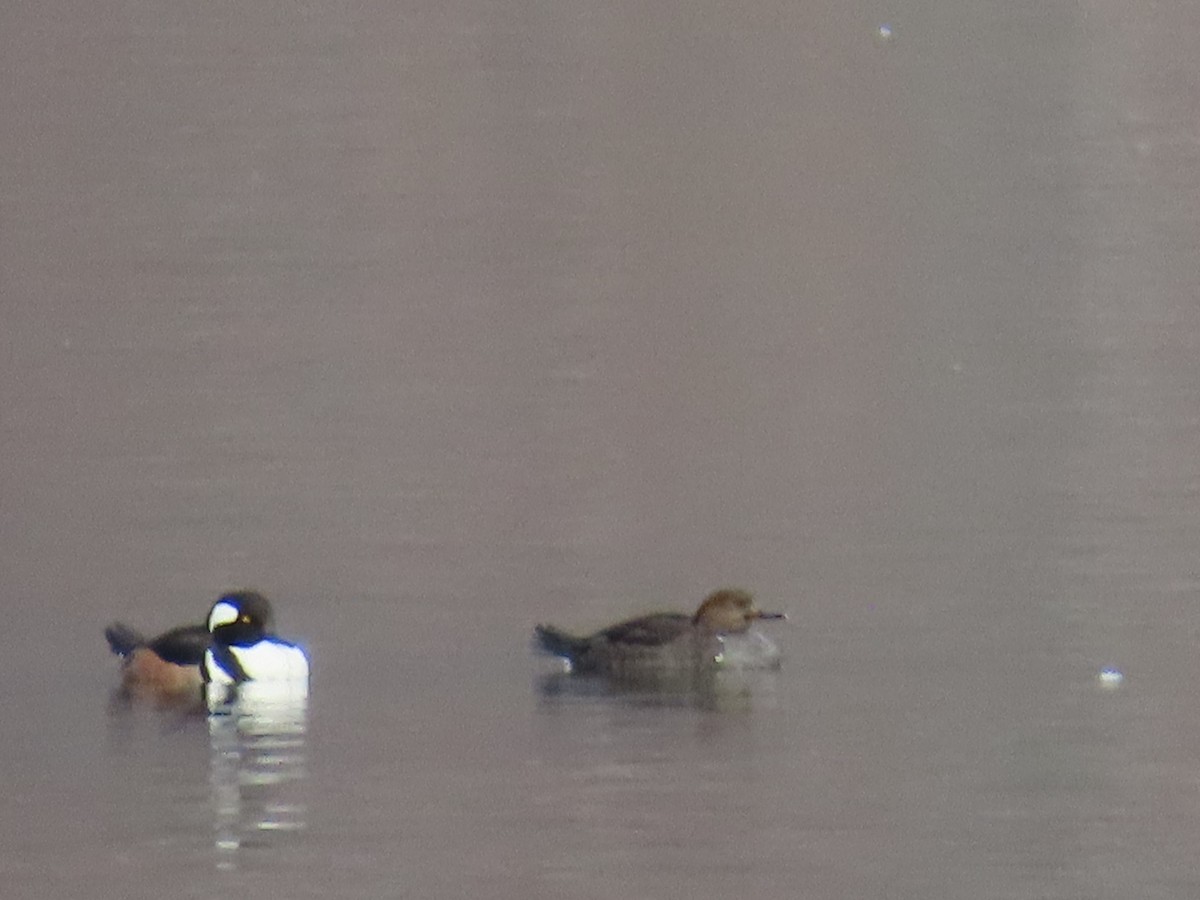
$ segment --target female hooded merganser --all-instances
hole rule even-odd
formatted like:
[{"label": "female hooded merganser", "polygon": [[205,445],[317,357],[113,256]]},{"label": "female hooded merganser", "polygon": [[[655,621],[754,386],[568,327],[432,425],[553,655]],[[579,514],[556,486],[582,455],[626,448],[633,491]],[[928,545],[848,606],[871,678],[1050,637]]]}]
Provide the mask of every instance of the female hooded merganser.
[{"label": "female hooded merganser", "polygon": [[202,663],[212,640],[206,625],[180,626],[169,630],[149,641],[139,632],[124,623],[116,622],[108,626],[104,633],[112,651],[123,658],[121,692],[122,698],[150,702],[160,706],[187,706],[197,703],[202,697]]},{"label": "female hooded merganser", "polygon": [[221,596],[213,606],[206,623],[212,640],[204,655],[202,665],[204,681],[212,685],[232,687],[249,681],[307,683],[309,668],[307,657],[301,648],[272,634],[272,613],[269,601],[262,594],[252,591],[238,591]]},{"label": "female hooded merganser", "polygon": [[[744,634],[757,619],[785,619],[785,613],[759,611],[751,594],[741,589],[727,588],[712,592],[692,615],[676,612],[656,613],[620,622],[587,636],[576,636],[549,625],[535,626],[536,639],[541,649],[565,659],[572,672],[617,675],[635,675],[640,672],[705,670],[725,663],[725,636]],[[772,662],[778,663],[778,652],[773,648]]]}]

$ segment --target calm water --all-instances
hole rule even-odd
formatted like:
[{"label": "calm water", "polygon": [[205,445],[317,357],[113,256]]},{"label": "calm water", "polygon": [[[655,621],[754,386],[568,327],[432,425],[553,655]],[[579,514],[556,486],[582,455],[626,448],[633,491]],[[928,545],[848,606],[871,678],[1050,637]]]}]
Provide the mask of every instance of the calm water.
[{"label": "calm water", "polygon": [[[7,897],[947,898],[1193,898],[1200,895],[1200,724],[1196,696],[1200,623],[1200,13],[1188,3],[645,3],[208,3],[10,2],[0,14],[0,492],[3,702],[0,879]],[[313,694],[301,714],[204,720],[112,707],[116,670],[100,631],[114,617],[154,630],[201,617],[218,591],[244,584],[274,596],[283,633],[307,643],[314,662]],[[650,607],[688,607],[722,584],[745,585],[793,618],[772,631],[786,654],[781,671],[725,680],[704,694],[663,697],[599,692],[553,679],[528,649],[534,621],[586,628]],[[1109,665],[1126,675],[1114,689],[1096,678]]]}]

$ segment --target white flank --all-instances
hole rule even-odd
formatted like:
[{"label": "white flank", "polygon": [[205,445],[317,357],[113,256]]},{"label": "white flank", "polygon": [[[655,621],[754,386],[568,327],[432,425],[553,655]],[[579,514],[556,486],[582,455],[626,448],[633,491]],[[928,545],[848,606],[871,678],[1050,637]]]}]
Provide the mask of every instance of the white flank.
[{"label": "white flank", "polygon": [[[309,664],[304,652],[297,646],[265,640],[248,647],[229,647],[230,652],[238,662],[250,681],[261,681],[306,682],[309,676]],[[212,682],[220,684],[232,684],[235,680],[220,667],[211,650],[206,654],[205,665]]]}]

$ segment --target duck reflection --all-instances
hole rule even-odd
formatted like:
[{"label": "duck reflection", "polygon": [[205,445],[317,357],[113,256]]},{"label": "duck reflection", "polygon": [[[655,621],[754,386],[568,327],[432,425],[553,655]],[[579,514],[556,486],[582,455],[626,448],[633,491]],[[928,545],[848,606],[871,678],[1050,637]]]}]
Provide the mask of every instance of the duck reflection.
[{"label": "duck reflection", "polygon": [[626,679],[558,672],[543,675],[538,679],[537,688],[544,704],[555,705],[579,700],[592,701],[599,699],[632,706],[683,707],[719,712],[747,711],[753,708],[771,708],[775,701],[776,672],[714,671],[687,677],[672,676],[668,677]]},{"label": "duck reflection", "polygon": [[224,870],[238,869],[248,851],[271,847],[286,834],[305,829],[308,809],[305,802],[307,709],[307,690],[292,685],[248,682],[233,689],[210,685],[209,707],[210,781],[215,823],[215,847],[217,868]]}]

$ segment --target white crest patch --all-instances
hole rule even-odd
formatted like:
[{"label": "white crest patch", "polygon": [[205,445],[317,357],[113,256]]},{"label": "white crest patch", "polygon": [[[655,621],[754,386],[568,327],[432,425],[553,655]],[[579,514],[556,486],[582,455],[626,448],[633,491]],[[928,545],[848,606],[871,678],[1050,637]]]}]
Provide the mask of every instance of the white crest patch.
[{"label": "white crest patch", "polygon": [[208,621],[208,628],[210,632],[214,629],[222,625],[230,624],[237,621],[239,614],[237,607],[230,603],[223,601],[216,603],[210,613]]}]

